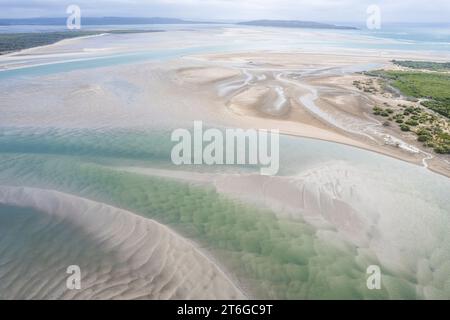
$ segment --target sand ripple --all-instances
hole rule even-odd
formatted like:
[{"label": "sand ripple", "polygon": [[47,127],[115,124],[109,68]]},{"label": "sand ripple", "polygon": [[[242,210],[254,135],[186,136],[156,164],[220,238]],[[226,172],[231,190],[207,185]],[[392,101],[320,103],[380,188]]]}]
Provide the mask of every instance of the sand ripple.
[{"label": "sand ripple", "polygon": [[[126,211],[98,203],[53,191],[25,188],[0,187],[0,299],[229,299],[246,298],[241,292],[217,266],[191,243],[164,226]],[[70,291],[66,287],[66,281],[69,276],[65,271],[69,265],[79,265],[82,272],[82,289]]]}]

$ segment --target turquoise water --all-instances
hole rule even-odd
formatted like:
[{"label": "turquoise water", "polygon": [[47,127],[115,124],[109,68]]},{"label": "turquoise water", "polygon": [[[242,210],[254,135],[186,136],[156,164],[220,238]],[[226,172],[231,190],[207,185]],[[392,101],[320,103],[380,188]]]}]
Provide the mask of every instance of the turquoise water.
[{"label": "turquoise water", "polygon": [[384,26],[379,30],[362,30],[364,34],[370,35],[381,38],[405,41],[412,41],[418,44],[423,44],[430,43],[435,44],[450,45],[450,24],[389,24]]},{"label": "turquoise water", "polygon": [[152,60],[166,60],[192,54],[201,53],[214,52],[227,49],[226,47],[208,46],[204,46],[200,47],[193,47],[177,49],[157,50],[146,52],[124,54],[99,57],[88,59],[82,59],[74,61],[65,61],[40,65],[2,71],[0,73],[0,80],[20,77],[39,76],[43,76],[56,73],[67,72],[78,70],[97,68],[133,63],[137,63]]},{"label": "turquoise water", "polygon": [[[194,167],[175,168],[171,165],[169,133],[157,131],[113,129],[100,131],[57,129],[11,128],[0,130],[0,185],[36,187],[57,190],[123,208],[171,226],[182,234],[199,242],[219,259],[238,278],[253,289],[251,293],[261,298],[284,299],[325,299],[422,299],[425,295],[415,285],[432,287],[437,296],[450,298],[450,290],[443,279],[447,273],[445,262],[448,258],[448,234],[450,204],[448,194],[450,181],[421,168],[393,159],[354,148],[327,142],[287,137],[281,138],[281,175],[293,175],[326,165],[331,161],[345,163],[358,170],[349,171],[347,178],[357,191],[369,183],[375,191],[383,188],[390,194],[390,198],[376,192],[368,195],[375,202],[404,202],[400,208],[391,207],[386,216],[406,216],[402,226],[420,240],[425,235],[420,232],[424,227],[436,236],[430,249],[424,243],[417,246],[401,233],[391,247],[405,242],[405,263],[412,259],[412,268],[401,272],[392,270],[380,262],[374,254],[350,243],[335,239],[332,246],[321,235],[334,232],[332,228],[325,228],[320,232],[301,219],[280,218],[271,210],[243,204],[229,199],[208,188],[195,187],[174,181],[115,170],[115,166],[159,167],[168,169],[200,170]],[[365,286],[365,268],[371,264],[381,264],[384,274],[382,291],[369,291]],[[420,260],[422,264],[429,256],[433,268],[437,269],[435,277],[424,281],[416,272],[415,265]],[[360,170],[366,174],[362,182],[351,176]],[[426,199],[426,213],[418,199]],[[331,181],[317,181],[325,187]],[[4,221],[8,221],[8,212],[3,212]],[[437,248],[443,248],[443,253],[433,252]],[[383,233],[390,234],[392,230],[384,229]],[[408,257],[412,250],[414,257]]]},{"label": "turquoise water", "polygon": [[[52,189],[78,195],[126,209],[169,225],[184,235],[197,241],[213,253],[240,279],[249,283],[257,297],[299,299],[303,298],[388,299],[420,299],[426,296],[416,286],[426,286],[438,297],[450,298],[450,286],[445,282],[449,274],[450,180],[420,167],[359,149],[327,142],[287,137],[281,139],[281,177],[293,177],[307,173],[304,177],[312,191],[332,190],[336,196],[349,196],[354,206],[368,216],[374,210],[378,215],[381,230],[375,229],[370,232],[379,232],[388,239],[379,246],[398,247],[406,270],[396,272],[382,264],[372,252],[350,243],[324,240],[323,236],[336,231],[331,226],[319,231],[301,219],[280,218],[271,210],[243,204],[229,199],[210,189],[194,187],[173,181],[120,171],[113,167],[130,166],[175,169],[170,160],[171,143],[169,137],[171,131],[116,129],[4,128],[0,129],[0,185],[13,185]],[[23,77],[35,77],[81,69],[87,69],[152,60],[161,60],[197,53],[242,49],[256,45],[246,41],[235,44],[200,46],[101,57],[89,60],[71,61],[0,72],[0,79],[6,81]],[[365,267],[372,264],[381,264],[385,273],[381,292],[369,292],[365,286]],[[302,46],[306,43],[300,40],[294,44],[277,41],[257,46],[276,48]],[[183,167],[182,170],[222,172],[223,167]],[[257,168],[226,168],[232,172],[257,172]],[[424,278],[418,264],[429,266],[432,275]],[[0,207],[0,214],[4,217],[19,210]],[[328,204],[328,200],[318,195],[319,206]],[[335,42],[334,45],[351,46],[351,44]],[[345,34],[361,34],[357,30]]]},{"label": "turquoise water", "polygon": [[[319,30],[322,32],[335,32],[345,34],[357,34],[374,36],[380,38],[400,40],[405,40],[421,42],[442,43],[450,43],[450,23],[446,24],[435,24],[431,23],[417,24],[412,23],[382,24],[382,28],[378,30],[368,30],[365,25],[357,23],[338,23],[341,25],[348,25],[357,27],[360,29],[355,31],[351,30]],[[233,27],[233,25],[227,24],[209,24],[199,25],[181,24],[179,25],[156,24],[152,25],[105,25],[99,26],[83,25],[83,30],[131,30],[135,29],[142,30],[193,30],[203,30],[225,28]],[[25,25],[11,26],[0,26],[0,33],[16,33],[39,32],[44,32],[67,31],[66,26]],[[245,26],[237,26],[240,28],[245,28]]]},{"label": "turquoise water", "polygon": [[[278,50],[315,49],[344,48],[382,50],[401,50],[426,52],[430,51],[450,53],[450,25],[391,25],[378,30],[369,30],[362,28],[358,30],[309,30],[314,33],[322,33],[329,38],[325,41],[314,37],[305,39],[300,36],[295,38],[295,29],[289,29],[290,35],[285,38],[281,32],[279,37],[268,38],[240,38],[224,43],[217,40],[216,35],[221,33],[225,29],[233,26],[217,25],[185,26],[162,25],[142,27],[170,30],[167,32],[176,32],[189,30],[203,32],[211,32],[211,45],[195,45],[186,47],[154,50],[142,52],[134,52],[96,57],[84,59],[50,62],[44,65],[26,66],[20,69],[0,71],[0,80],[9,79],[17,77],[39,76],[76,70],[96,68],[155,60],[170,59],[192,54],[234,51],[259,50]],[[50,31],[59,27],[50,27],[46,29],[42,26],[11,26],[9,32],[27,32]],[[134,29],[139,26],[107,26],[111,29]],[[281,30],[273,28],[256,28],[239,26],[245,30]],[[333,40],[334,35],[345,36],[345,38]],[[86,26],[86,30],[98,28]],[[106,39],[106,46],[110,45]],[[299,31],[304,32],[305,28]]]}]

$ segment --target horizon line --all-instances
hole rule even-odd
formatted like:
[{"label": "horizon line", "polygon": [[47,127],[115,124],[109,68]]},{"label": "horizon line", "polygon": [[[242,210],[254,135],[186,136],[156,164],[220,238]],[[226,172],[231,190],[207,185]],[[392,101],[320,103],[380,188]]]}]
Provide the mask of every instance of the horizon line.
[{"label": "horizon line", "polygon": [[[234,20],[236,19],[212,19],[206,20],[202,18],[185,18],[179,17],[157,16],[117,16],[113,15],[109,16],[96,16],[84,15],[83,18],[94,19],[104,19],[108,18],[125,19],[167,19],[180,20],[186,22],[204,23],[213,24],[233,24],[241,22],[260,21],[264,20],[269,21],[281,21],[286,22],[290,21],[313,22],[318,23],[349,24],[353,23],[358,24],[364,24],[365,21],[344,21],[322,20],[285,19],[266,18],[244,19]],[[64,16],[34,16],[32,17],[19,17],[12,18],[4,17],[0,17],[0,20],[17,21],[23,20],[56,19],[68,19]],[[450,25],[450,22],[446,21],[422,21],[418,22],[404,21],[386,21],[385,24],[439,24]]]}]

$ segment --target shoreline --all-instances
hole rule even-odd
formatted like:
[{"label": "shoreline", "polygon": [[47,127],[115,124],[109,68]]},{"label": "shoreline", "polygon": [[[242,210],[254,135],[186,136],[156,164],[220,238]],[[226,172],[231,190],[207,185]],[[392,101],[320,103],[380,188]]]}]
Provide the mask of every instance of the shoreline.
[{"label": "shoreline", "polygon": [[[353,88],[348,84],[353,78],[361,76],[352,72],[343,75],[321,74],[293,79],[282,76],[290,73],[289,68],[294,70],[302,67],[290,66],[290,61],[307,57],[311,62],[318,61],[318,57],[299,53],[280,54],[272,53],[249,53],[245,55],[229,54],[203,56],[204,60],[221,65],[227,68],[241,70],[245,74],[246,80],[225,99],[229,112],[234,114],[238,123],[244,123],[248,127],[256,126],[260,128],[268,129],[272,128],[288,135],[310,138],[343,144],[374,152],[430,169],[430,170],[443,176],[450,177],[450,168],[444,156],[437,155],[419,146],[416,140],[412,141],[390,128],[385,128],[378,119],[369,116],[373,106],[379,103],[380,96],[370,96]],[[268,89],[275,93],[278,87],[274,80],[266,80],[260,81],[260,74],[264,75],[263,80],[272,77],[276,79],[278,83],[284,83],[284,91],[290,92],[288,99],[291,105],[287,109],[288,115],[275,116],[262,110],[260,106],[277,101],[272,98],[263,97]],[[287,67],[274,69],[279,71],[268,71],[264,65],[278,62]],[[375,61],[389,67],[393,57],[385,57]],[[328,55],[332,60],[342,56],[337,54],[329,55],[325,53],[321,57]],[[401,103],[405,98],[397,100],[392,97],[390,103]],[[316,114],[308,109],[315,108],[324,114]],[[230,89],[236,81],[231,78],[228,82]],[[208,87],[217,87],[217,83],[212,80]],[[200,67],[197,78],[202,78],[202,72]],[[393,146],[396,141],[406,146]],[[335,125],[333,121],[341,121],[342,125]],[[220,90],[223,90],[223,82],[219,82]],[[314,104],[310,107],[306,107],[305,103]],[[365,100],[357,100],[351,97],[357,97]],[[226,62],[237,60],[230,65]],[[194,71],[190,78],[197,76]],[[256,60],[258,63],[247,64]],[[306,113],[298,110],[307,109]],[[362,58],[372,60],[372,57]],[[245,79],[243,74],[240,78]]]},{"label": "shoreline", "polygon": [[[248,293],[243,290],[230,273],[225,270],[211,254],[205,251],[199,244],[192,240],[185,237],[171,228],[157,221],[130,211],[114,207],[108,204],[94,201],[93,200],[54,190],[30,188],[24,187],[11,187],[0,185],[0,204],[22,207],[26,207],[23,202],[27,202],[27,198],[34,203],[29,207],[34,210],[41,211],[45,214],[65,217],[53,208],[48,208],[48,206],[36,203],[34,197],[40,193],[43,198],[52,199],[59,205],[65,202],[75,202],[83,205],[90,209],[95,208],[104,215],[122,215],[127,216],[128,220],[136,220],[137,224],[140,220],[155,225],[157,229],[161,230],[170,236],[175,238],[193,248],[205,261],[216,268],[220,275],[239,291],[243,296],[249,299]],[[83,223],[76,219],[82,219],[86,212],[84,212],[69,218],[76,224]],[[211,297],[208,299],[215,299],[218,297]],[[129,238],[125,240],[131,241]]]},{"label": "shoreline", "polygon": [[[5,57],[9,57],[13,55],[18,55],[27,54],[29,50],[30,51],[42,49],[49,49],[55,46],[55,45],[68,44],[85,39],[95,38],[96,37],[101,37],[109,34],[111,33],[106,32],[102,33],[89,35],[83,35],[61,39],[49,44],[44,44],[22,49],[10,51],[3,53],[0,52],[0,58]],[[66,32],[72,32],[70,31],[63,31]],[[4,33],[8,35],[10,34],[8,33]]]},{"label": "shoreline", "polygon": [[[152,33],[165,32],[165,30],[134,30],[130,29],[94,30],[89,30],[85,31],[81,29],[77,31],[55,31],[36,33],[37,34],[56,34],[54,33],[61,34],[74,32],[87,33],[91,33],[93,34],[74,36],[68,36],[67,38],[61,39],[49,44],[37,45],[32,47],[0,53],[0,58],[5,57],[27,55],[31,52],[38,50],[52,49],[53,48],[60,45],[68,45],[87,39],[102,37],[107,35],[122,34],[133,34]],[[16,33],[0,33],[0,35],[15,35]],[[34,33],[17,33],[18,34],[25,34],[34,35]]]},{"label": "shoreline", "polygon": [[285,132],[280,131],[280,135],[281,134],[288,136],[314,140],[329,142],[347,146],[374,153],[408,163],[430,171],[434,173],[445,177],[450,178],[450,172],[441,171],[429,165],[424,167],[423,163],[418,163],[417,161],[409,160],[404,157],[389,153],[386,151],[376,150],[367,146],[360,146],[352,144],[339,141],[328,140],[316,137],[304,136],[295,133],[291,133]]},{"label": "shoreline", "polygon": [[[80,227],[86,240],[93,240],[94,246],[78,245],[102,257],[113,249],[117,249],[104,268],[88,272],[103,276],[105,272],[114,280],[120,270],[124,286],[109,288],[111,280],[93,279],[102,292],[79,293],[134,298],[154,293],[156,298],[204,297],[221,298],[306,298],[325,297],[330,294],[372,298],[359,281],[344,270],[359,270],[363,278],[368,265],[375,264],[390,274],[384,295],[392,299],[405,296],[396,288],[407,283],[413,297],[424,298],[449,295],[442,283],[448,255],[448,204],[449,171],[440,172],[439,162],[431,160],[427,169],[424,165],[424,155],[399,148],[391,137],[413,146],[407,134],[398,134],[372,115],[373,106],[391,98],[373,96],[352,86],[357,71],[371,66],[388,65],[393,56],[378,56],[361,50],[317,53],[270,51],[222,52],[217,54],[196,55],[191,51],[182,57],[151,61],[103,66],[100,61],[90,63],[90,68],[57,67],[56,73],[34,77],[35,69],[19,81],[3,82],[0,128],[12,127],[1,136],[2,184],[48,188],[75,194],[88,201],[100,199],[92,205],[53,197],[37,192],[28,197],[0,189],[0,203],[5,193],[18,204],[30,204],[53,212],[50,221],[56,224],[59,216],[67,220],[60,230],[65,233],[74,225]],[[280,170],[278,176],[261,176],[254,166],[176,167],[170,160],[170,132],[179,128],[192,129],[193,121],[203,121],[205,128],[280,130]],[[43,49],[33,49],[34,56],[24,57],[23,62],[34,63],[54,61],[51,56],[39,61],[38,54],[53,54],[55,59],[68,59],[60,54],[94,48],[108,48],[119,54],[126,44],[138,45],[141,39],[169,39],[160,46],[188,46],[191,40],[180,42],[179,34],[168,34],[156,37],[110,37],[97,41],[75,39]],[[21,225],[11,217],[11,232],[6,223],[3,230],[19,237],[34,225]],[[64,250],[64,242],[43,248],[56,260]],[[324,284],[310,272],[331,276],[323,292],[311,290],[312,286]],[[166,233],[185,240],[170,240]],[[36,228],[36,234],[45,234],[46,230]],[[178,180],[182,185],[167,180]],[[422,276],[427,271],[431,278]]]},{"label": "shoreline", "polygon": [[[435,163],[437,158],[433,153],[433,159],[429,159],[429,154],[420,148],[418,153],[407,153],[401,150],[394,149],[393,142],[387,142],[382,139],[398,138],[397,133],[382,127],[379,120],[369,117],[372,108],[367,105],[378,103],[375,98],[358,91],[350,85],[352,77],[358,77],[354,70],[367,68],[373,65],[389,67],[392,60],[397,59],[397,52],[387,52],[380,56],[372,50],[354,49],[342,49],[338,53],[325,50],[320,52],[289,50],[285,52],[273,51],[249,51],[194,54],[162,62],[159,66],[151,67],[152,63],[148,61],[116,66],[101,67],[101,70],[113,71],[125,81],[132,83],[142,90],[148,77],[158,68],[159,88],[171,96],[171,102],[157,108],[171,108],[180,115],[176,118],[184,119],[184,111],[173,104],[179,104],[179,99],[191,101],[191,113],[186,113],[188,119],[201,120],[226,126],[270,128],[278,129],[286,135],[308,138],[338,143],[385,155],[420,166],[427,167],[434,172],[450,178],[450,171]],[[44,63],[38,65],[50,65],[75,61],[95,60],[103,58],[95,56]],[[61,42],[40,48],[26,49],[52,55],[55,46],[61,46]],[[62,40],[65,47],[82,41],[88,37],[98,37],[102,34]],[[403,53],[402,59],[422,59],[426,54],[422,52]],[[90,75],[92,69],[72,71],[74,75]],[[373,127],[373,131],[380,136],[368,141],[374,134],[363,131],[369,127]],[[152,101],[154,95],[150,93],[145,95],[147,101]],[[95,103],[101,104],[101,95],[95,97]],[[210,119],[205,119],[204,110],[210,112]],[[136,118],[129,118],[135,125],[140,126]],[[109,87],[110,92],[98,91],[99,94],[114,94]],[[428,56],[426,60],[435,61],[437,57]],[[312,107],[322,112],[317,114],[310,110]],[[132,73],[141,68],[139,77]],[[144,123],[150,121],[145,114]],[[121,50],[112,50],[119,55]],[[138,107],[144,109],[147,107],[143,104]],[[3,70],[21,69],[17,67]],[[53,77],[61,77],[58,73]],[[89,93],[83,89],[83,94]]]},{"label": "shoreline", "polygon": [[[199,67],[200,69],[187,69],[182,60],[171,61],[163,65],[162,73],[168,72],[168,78],[175,74],[186,89],[181,90],[158,108],[173,108],[174,104],[181,99],[192,102],[190,112],[176,107],[170,114],[176,113],[175,119],[183,119],[202,120],[206,122],[223,126],[230,126],[247,128],[278,129],[285,135],[307,138],[336,143],[374,152],[423,167],[423,159],[427,157],[406,153],[382,142],[372,143],[365,138],[342,130],[304,110],[299,101],[292,101],[292,94],[303,95],[308,93],[300,87],[291,86],[283,88],[284,97],[288,102],[283,103],[291,109],[286,116],[283,110],[280,116],[265,115],[259,111],[255,114],[254,105],[258,104],[259,98],[249,103],[245,102],[238,113],[231,110],[227,104],[229,96],[217,97],[216,90],[221,90],[220,84],[239,81],[247,83],[255,80],[257,75],[242,75],[246,78],[241,80],[237,69],[221,66]],[[140,124],[136,123],[138,118],[130,116],[129,120],[115,121],[112,127],[144,127],[152,122],[147,110],[147,101],[154,99],[150,92],[143,97],[139,120]],[[132,65],[127,65],[119,68],[121,76],[124,71],[126,80],[130,76],[134,83],[141,83],[139,77],[134,77],[133,70],[140,69],[144,82],[147,73],[152,72],[153,68],[148,63]],[[85,102],[90,101],[101,106],[103,94],[112,94],[108,92],[95,94],[95,100],[90,99],[92,95],[87,88],[80,92],[80,98],[87,94]],[[168,83],[163,77],[158,85],[161,90],[169,90],[174,93],[179,84],[174,84],[171,78]],[[441,169],[432,161],[428,161],[430,170],[436,173],[450,178],[450,170]],[[277,100],[279,96],[277,92],[279,86],[275,85],[274,89],[275,95],[270,95],[268,99],[264,104],[270,106],[273,99]],[[52,123],[47,116],[45,121],[39,125],[65,128],[63,124]],[[90,117],[93,122],[100,110],[93,109]],[[81,122],[92,122],[88,119],[82,119],[83,113],[76,115],[70,113],[75,116],[75,120],[80,117]],[[5,120],[15,126],[34,126],[30,124],[19,124]],[[91,70],[84,70],[81,72],[75,71],[74,74],[89,74]],[[239,90],[245,90],[248,84],[244,84]],[[350,102],[344,106],[356,105],[355,102]],[[252,92],[247,98],[253,99],[254,95]],[[90,127],[90,125],[79,124],[80,127]],[[297,94],[291,90],[301,90]],[[334,110],[334,105],[329,107],[329,110]],[[102,117],[109,118],[113,116],[102,115]],[[178,69],[181,64],[183,69]],[[64,91],[60,94],[64,97]],[[75,108],[80,109],[79,104]],[[69,121],[75,126],[75,122]],[[66,108],[70,110],[69,104]],[[110,70],[110,66],[105,69]],[[117,108],[121,107],[120,103]],[[323,93],[319,92],[319,96]]]}]

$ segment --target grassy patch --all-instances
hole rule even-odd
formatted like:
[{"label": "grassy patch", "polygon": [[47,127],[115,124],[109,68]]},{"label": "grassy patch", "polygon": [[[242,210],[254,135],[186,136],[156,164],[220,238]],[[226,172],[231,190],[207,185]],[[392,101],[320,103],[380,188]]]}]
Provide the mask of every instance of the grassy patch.
[{"label": "grassy patch", "polygon": [[401,61],[393,60],[392,62],[397,65],[400,66],[413,69],[418,69],[434,71],[450,71],[450,62],[443,63],[424,61],[411,61],[407,60],[405,61]]},{"label": "grassy patch", "polygon": [[0,55],[11,52],[22,50],[39,46],[49,45],[61,41],[61,40],[79,37],[95,35],[106,33],[117,34],[137,33],[152,32],[157,32],[152,30],[112,30],[110,31],[72,31],[60,32],[38,33],[12,33],[0,34]]},{"label": "grassy patch", "polygon": [[450,134],[443,129],[442,121],[439,121],[435,115],[432,115],[420,107],[405,107],[390,113],[391,109],[390,108],[386,109],[382,107],[377,106],[373,108],[373,114],[377,116],[384,117],[391,115],[383,125],[386,126],[390,126],[390,121],[395,121],[398,125],[401,131],[406,132],[412,132],[416,134],[418,141],[424,143],[424,147],[433,148],[436,153],[443,154],[450,154]]},{"label": "grassy patch", "polygon": [[373,108],[373,114],[377,116],[388,117],[396,122],[401,130],[405,132],[411,131],[417,134],[419,142],[423,142],[425,147],[433,148],[436,153],[443,154],[450,154],[449,124],[450,114],[450,74],[441,73],[393,71],[378,70],[365,73],[366,75],[380,78],[389,86],[399,90],[403,94],[409,97],[421,100],[420,105],[441,115],[447,119],[442,118],[427,111],[423,108],[419,106],[415,107],[403,105],[399,105],[395,111],[390,108],[385,108],[377,106]]},{"label": "grassy patch", "polygon": [[392,71],[378,71],[367,74],[382,77],[388,80],[392,86],[400,90],[404,95],[420,99],[427,99],[421,103],[426,107],[450,119],[450,74],[436,73],[414,72]]}]

